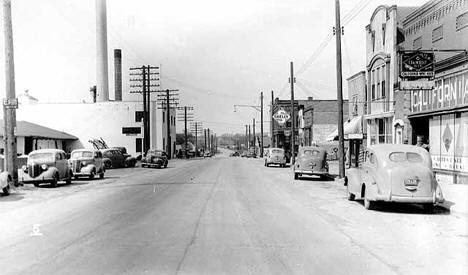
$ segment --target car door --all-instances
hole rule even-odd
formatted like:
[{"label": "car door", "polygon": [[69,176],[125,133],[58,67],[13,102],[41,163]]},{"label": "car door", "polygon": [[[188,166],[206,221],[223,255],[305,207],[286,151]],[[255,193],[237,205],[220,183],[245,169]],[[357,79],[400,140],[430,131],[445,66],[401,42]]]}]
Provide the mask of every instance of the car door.
[{"label": "car door", "polygon": [[62,153],[58,152],[56,152],[55,155],[55,167],[57,168],[59,175],[60,178],[64,178],[66,175],[66,169],[64,161],[64,157]]}]

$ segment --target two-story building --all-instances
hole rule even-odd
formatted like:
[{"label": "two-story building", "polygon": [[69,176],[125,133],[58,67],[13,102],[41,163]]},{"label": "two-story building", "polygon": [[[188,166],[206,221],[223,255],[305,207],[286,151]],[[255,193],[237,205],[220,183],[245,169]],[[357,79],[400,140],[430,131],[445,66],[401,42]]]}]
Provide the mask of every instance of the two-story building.
[{"label": "two-story building", "polygon": [[468,183],[468,44],[468,0],[446,0],[442,1],[432,0],[412,12],[402,23],[402,29],[405,39],[400,45],[401,50],[427,52],[434,54],[434,77],[428,80],[433,81],[433,85],[417,89],[407,90],[405,94],[407,107],[406,115],[413,129],[411,143],[416,144],[416,136],[428,140],[433,166],[439,176],[445,176],[457,183]]},{"label": "two-story building", "polygon": [[402,24],[407,15],[416,9],[416,7],[402,7],[381,5],[375,9],[371,17],[370,22],[366,27],[366,69],[367,91],[367,112],[364,117],[365,121],[367,136],[367,145],[383,143],[401,143],[411,135],[411,128],[402,121],[404,115],[403,111],[395,108],[398,95],[398,44],[404,40],[404,36],[402,30]]}]

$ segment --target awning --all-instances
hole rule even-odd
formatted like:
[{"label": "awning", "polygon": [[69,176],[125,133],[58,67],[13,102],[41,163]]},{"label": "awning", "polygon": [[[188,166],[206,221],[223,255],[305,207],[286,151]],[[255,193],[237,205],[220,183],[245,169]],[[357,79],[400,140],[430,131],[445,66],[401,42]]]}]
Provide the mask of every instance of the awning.
[{"label": "awning", "polygon": [[[348,119],[344,124],[344,138],[347,139],[363,139],[362,121],[363,117],[362,116],[358,116],[351,119]],[[329,135],[328,136],[326,140],[331,141],[338,140],[338,129],[337,129]]]}]

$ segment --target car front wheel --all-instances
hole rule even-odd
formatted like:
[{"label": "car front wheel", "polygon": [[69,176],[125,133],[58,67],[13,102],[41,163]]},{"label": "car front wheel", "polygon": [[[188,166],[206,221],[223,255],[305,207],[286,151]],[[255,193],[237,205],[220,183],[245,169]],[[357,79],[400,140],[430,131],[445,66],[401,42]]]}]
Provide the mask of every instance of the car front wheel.
[{"label": "car front wheel", "polygon": [[2,189],[4,195],[7,196],[10,194],[10,186],[8,182],[8,185]]},{"label": "car front wheel", "polygon": [[425,214],[426,213],[430,214],[434,213],[434,204],[430,203],[431,204],[424,204],[423,206]]},{"label": "car front wheel", "polygon": [[56,174],[51,182],[51,187],[57,187],[57,184],[59,180],[59,178],[58,174]]},{"label": "car front wheel", "polygon": [[354,201],[355,199],[355,195],[350,192],[349,191],[348,189],[347,194],[347,199],[350,201]]}]

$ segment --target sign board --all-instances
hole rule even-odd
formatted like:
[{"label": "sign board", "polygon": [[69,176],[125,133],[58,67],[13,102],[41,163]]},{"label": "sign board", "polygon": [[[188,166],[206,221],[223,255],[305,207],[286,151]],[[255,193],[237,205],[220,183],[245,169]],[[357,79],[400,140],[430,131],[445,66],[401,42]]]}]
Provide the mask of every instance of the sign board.
[{"label": "sign board", "polygon": [[455,108],[468,106],[468,71],[466,71],[458,74],[438,79],[434,81],[434,88],[430,90],[420,89],[411,90],[411,112],[423,112],[451,108]]},{"label": "sign board", "polygon": [[288,113],[283,109],[279,109],[273,116],[273,117],[278,123],[282,125],[286,123],[291,117],[289,113]]},{"label": "sign board", "polygon": [[424,80],[416,80],[414,81],[400,81],[400,90],[420,90],[418,89],[427,90],[431,90],[433,89],[435,84],[434,81]]},{"label": "sign board", "polygon": [[401,52],[400,69],[400,76],[404,78],[428,78],[434,76],[434,53],[426,52],[415,51],[415,52]]},{"label": "sign board", "polygon": [[12,99],[4,98],[3,103],[4,106],[8,109],[17,109],[18,107],[18,99],[16,98]]}]

